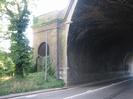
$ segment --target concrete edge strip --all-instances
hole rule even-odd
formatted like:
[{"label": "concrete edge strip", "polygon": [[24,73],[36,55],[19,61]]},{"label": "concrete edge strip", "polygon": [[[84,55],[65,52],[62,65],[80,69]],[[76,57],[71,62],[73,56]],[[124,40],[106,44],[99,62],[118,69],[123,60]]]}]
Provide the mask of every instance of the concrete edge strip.
[{"label": "concrete edge strip", "polygon": [[30,92],[18,93],[4,96],[0,96],[0,99],[3,99],[14,98],[22,96],[32,95],[35,94],[47,92],[51,92],[54,91],[67,89],[67,87],[62,87],[64,88],[60,88],[48,89],[42,90]]},{"label": "concrete edge strip", "polygon": [[107,86],[96,89],[92,90],[89,90],[80,94],[77,94],[69,97],[63,98],[66,99],[70,99],[75,98],[79,96],[86,95],[84,94],[89,94],[93,92],[99,91],[104,89],[109,88],[113,86],[119,85],[123,83],[127,82],[131,80],[133,80],[133,79],[130,79],[126,80],[119,82],[111,84]]}]

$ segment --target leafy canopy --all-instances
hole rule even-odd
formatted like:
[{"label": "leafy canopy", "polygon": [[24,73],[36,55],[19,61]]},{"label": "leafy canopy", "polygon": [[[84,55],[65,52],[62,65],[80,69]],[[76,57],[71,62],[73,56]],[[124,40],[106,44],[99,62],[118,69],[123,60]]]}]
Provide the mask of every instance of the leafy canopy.
[{"label": "leafy canopy", "polygon": [[10,51],[11,49],[11,57],[15,65],[15,73],[17,76],[21,76],[22,77],[26,74],[28,73],[28,68],[31,64],[31,48],[29,46],[29,42],[26,36],[25,37],[25,32],[29,22],[29,17],[30,13],[28,9],[28,4],[26,0],[2,0],[0,5],[1,9],[1,13],[2,13],[6,16],[10,23],[8,27],[8,35],[10,36],[11,46]]}]

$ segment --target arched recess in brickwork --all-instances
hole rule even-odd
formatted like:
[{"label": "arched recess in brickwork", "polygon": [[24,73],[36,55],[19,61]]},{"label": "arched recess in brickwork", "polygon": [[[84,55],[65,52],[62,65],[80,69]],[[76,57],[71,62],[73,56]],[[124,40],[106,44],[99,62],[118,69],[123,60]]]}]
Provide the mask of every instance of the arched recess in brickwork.
[{"label": "arched recess in brickwork", "polygon": [[49,55],[49,46],[46,42],[42,42],[39,47],[38,50],[38,55],[43,57],[46,56],[46,47],[47,49],[47,55]]}]

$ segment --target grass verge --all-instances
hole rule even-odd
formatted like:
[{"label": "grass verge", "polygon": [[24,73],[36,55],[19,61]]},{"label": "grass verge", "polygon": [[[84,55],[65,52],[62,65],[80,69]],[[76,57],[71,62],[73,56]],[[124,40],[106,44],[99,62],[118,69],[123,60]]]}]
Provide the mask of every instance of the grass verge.
[{"label": "grass verge", "polygon": [[19,79],[21,78],[11,78],[7,80],[0,80],[0,96],[5,95],[16,93],[18,93],[32,91],[44,89],[55,88],[59,88],[64,86],[64,82],[62,80],[58,80],[54,77],[48,76],[48,80],[46,82],[44,79],[43,73],[41,72],[39,73],[34,73],[30,74],[26,77],[22,79],[23,78]]}]

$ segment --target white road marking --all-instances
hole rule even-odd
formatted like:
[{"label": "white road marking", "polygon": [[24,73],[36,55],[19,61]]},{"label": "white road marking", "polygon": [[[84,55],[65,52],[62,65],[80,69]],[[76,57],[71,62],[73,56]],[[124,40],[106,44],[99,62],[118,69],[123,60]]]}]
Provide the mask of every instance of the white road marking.
[{"label": "white road marking", "polygon": [[130,80],[125,80],[120,82],[114,83],[110,85],[96,89],[92,90],[89,90],[80,94],[77,94],[69,97],[63,98],[66,99],[70,99],[80,96],[94,92],[108,88],[112,87],[113,86],[121,84],[131,80],[133,79],[128,79]]},{"label": "white road marking", "polygon": [[38,96],[36,95],[38,94],[34,95],[30,95],[24,97],[29,98],[30,98]]},{"label": "white road marking", "polygon": [[13,98],[8,98],[11,99],[20,99],[21,98],[22,99],[22,97],[15,97]]},{"label": "white road marking", "polygon": [[24,98],[22,99],[28,98],[32,98],[37,96],[37,94],[35,95],[31,95],[19,97],[11,98],[9,99],[21,99]]}]

